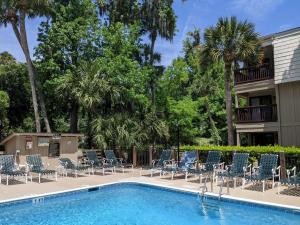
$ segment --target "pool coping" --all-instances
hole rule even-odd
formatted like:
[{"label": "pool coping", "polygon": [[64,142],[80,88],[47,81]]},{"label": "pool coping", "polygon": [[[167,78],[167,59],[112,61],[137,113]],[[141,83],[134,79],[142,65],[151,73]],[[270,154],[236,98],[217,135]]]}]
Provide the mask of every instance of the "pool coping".
[{"label": "pool coping", "polygon": [[[185,193],[198,194],[200,193],[200,191],[188,189],[187,188],[175,187],[168,185],[154,183],[141,181],[123,180],[122,181],[112,182],[96,185],[85,185],[81,187],[77,188],[69,189],[68,190],[52,192],[40,194],[35,194],[9,199],[4,200],[0,200],[0,205],[5,204],[13,203],[37,198],[48,197],[54,196],[62,194],[88,190],[94,188],[98,188],[118,184],[129,184],[127,183],[135,184],[139,184],[157,187],[163,188],[169,190],[185,192]],[[236,201],[245,204],[249,203],[255,205],[268,207],[280,209],[280,208],[288,210],[295,210],[300,213],[300,207],[282,204],[267,202],[243,198],[230,196],[231,195],[222,194],[221,199],[232,201]],[[215,198],[219,198],[218,194],[210,192],[205,192],[204,196]]]}]

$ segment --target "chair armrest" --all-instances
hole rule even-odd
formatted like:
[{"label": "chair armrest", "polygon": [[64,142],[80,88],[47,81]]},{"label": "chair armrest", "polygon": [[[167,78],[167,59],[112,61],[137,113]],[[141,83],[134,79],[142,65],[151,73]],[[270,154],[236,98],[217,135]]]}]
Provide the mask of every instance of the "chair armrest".
[{"label": "chair armrest", "polygon": [[[278,177],[280,181],[280,170],[281,166],[280,165],[276,168],[272,169],[272,173],[274,177]],[[278,174],[277,172],[278,170]]]},{"label": "chair armrest", "polygon": [[160,160],[158,159],[153,159],[152,162],[152,166],[153,166]]},{"label": "chair armrest", "polygon": [[225,163],[226,162],[221,162],[223,163],[213,164],[213,168],[216,169],[224,169]]},{"label": "chair armrest", "polygon": [[173,166],[176,162],[177,161],[171,160],[164,160],[163,162],[164,166],[170,165]]},{"label": "chair armrest", "polygon": [[[287,169],[286,172],[287,170],[287,174],[288,178],[292,177],[296,177],[296,166],[295,166],[291,169]],[[290,175],[292,171],[293,173],[293,174],[291,177]]]},{"label": "chair armrest", "polygon": [[124,162],[123,158],[116,158],[118,162],[122,164]]}]

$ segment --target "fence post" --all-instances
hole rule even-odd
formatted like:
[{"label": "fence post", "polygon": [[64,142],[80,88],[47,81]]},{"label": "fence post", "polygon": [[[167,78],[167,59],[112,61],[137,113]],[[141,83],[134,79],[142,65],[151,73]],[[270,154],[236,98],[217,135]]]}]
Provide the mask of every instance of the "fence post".
[{"label": "fence post", "polygon": [[279,178],[285,179],[287,177],[286,170],[286,165],[285,154],[283,151],[279,153],[280,159],[280,167],[281,165],[280,169],[280,173],[281,177]]},{"label": "fence post", "polygon": [[132,155],[133,159],[132,157],[133,162],[133,166],[136,167],[137,165],[137,155],[136,146],[133,146],[132,153]]},{"label": "fence post", "polygon": [[149,146],[149,153],[148,151],[149,155],[149,165],[151,166],[152,165],[153,155],[153,147],[151,146]]}]

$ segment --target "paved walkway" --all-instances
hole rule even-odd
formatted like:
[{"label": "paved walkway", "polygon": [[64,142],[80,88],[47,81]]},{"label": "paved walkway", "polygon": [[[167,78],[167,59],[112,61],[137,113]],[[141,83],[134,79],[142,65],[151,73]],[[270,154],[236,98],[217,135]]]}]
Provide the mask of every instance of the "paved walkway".
[{"label": "paved walkway", "polygon": [[[12,182],[7,186],[3,184],[4,180],[0,186],[0,200],[5,200],[17,198],[34,195],[43,194],[71,189],[91,186],[108,183],[122,181],[131,181],[144,182],[163,185],[167,186],[187,189],[197,191],[199,191],[199,179],[191,176],[186,182],[183,176],[179,175],[174,177],[174,180],[171,180],[169,175],[160,178],[158,174],[152,177],[150,177],[145,170],[142,176],[140,174],[140,169],[135,169],[133,173],[129,170],[124,173],[119,172],[114,174],[108,174],[104,176],[101,174],[97,174],[89,176],[87,175],[81,176],[77,178],[71,177],[59,177],[57,183],[53,180],[43,180],[43,183],[39,184],[35,180],[26,184],[18,181]],[[241,190],[240,185],[234,189],[230,188],[230,195],[235,197],[253,200],[287,205],[300,207],[300,189],[293,192],[292,190],[287,193],[295,193],[299,196],[293,196],[285,194],[277,195],[277,188],[273,189],[270,188],[263,193],[260,186],[248,185],[245,190]],[[213,187],[213,193],[219,194],[219,187],[215,185]],[[286,187],[280,187],[281,192],[286,192]],[[223,194],[227,194],[227,188],[223,187]],[[211,192],[210,184],[208,184],[208,191]]]}]

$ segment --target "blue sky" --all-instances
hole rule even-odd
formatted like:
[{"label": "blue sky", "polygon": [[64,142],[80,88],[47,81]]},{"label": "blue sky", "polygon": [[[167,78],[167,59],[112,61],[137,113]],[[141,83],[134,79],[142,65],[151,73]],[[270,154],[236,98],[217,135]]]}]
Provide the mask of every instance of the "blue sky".
[{"label": "blue sky", "polygon": [[[158,40],[156,46],[156,51],[162,54],[162,65],[169,65],[173,59],[182,53],[182,42],[185,37],[185,33],[199,27],[202,33],[206,27],[214,25],[217,21],[219,17],[232,16],[232,15],[237,16],[241,21],[246,19],[256,25],[256,29],[261,35],[265,35],[281,31],[300,26],[300,18],[299,14],[300,10],[300,0],[189,0],[185,1],[179,0],[174,0],[174,9],[177,16],[177,30],[175,38],[171,43],[163,40]],[[24,57],[15,37],[11,27],[9,25],[7,28],[1,27],[0,30],[0,52],[5,51],[9,52],[19,61],[24,61]],[[33,48],[37,45],[37,40],[36,42],[38,27],[42,19],[27,20],[27,32],[31,53],[33,52]]]}]

